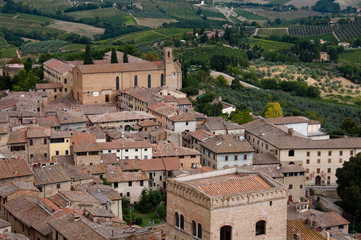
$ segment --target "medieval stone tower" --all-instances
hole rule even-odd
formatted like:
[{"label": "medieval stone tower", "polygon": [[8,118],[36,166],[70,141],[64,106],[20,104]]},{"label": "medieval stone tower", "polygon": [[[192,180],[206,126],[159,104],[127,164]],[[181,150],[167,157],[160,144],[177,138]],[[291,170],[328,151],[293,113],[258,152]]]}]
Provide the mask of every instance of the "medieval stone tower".
[{"label": "medieval stone tower", "polygon": [[180,90],[182,87],[182,77],[181,66],[179,62],[173,60],[172,48],[168,47],[164,47],[164,54],[165,80],[164,85],[166,86],[170,89],[175,89]]}]

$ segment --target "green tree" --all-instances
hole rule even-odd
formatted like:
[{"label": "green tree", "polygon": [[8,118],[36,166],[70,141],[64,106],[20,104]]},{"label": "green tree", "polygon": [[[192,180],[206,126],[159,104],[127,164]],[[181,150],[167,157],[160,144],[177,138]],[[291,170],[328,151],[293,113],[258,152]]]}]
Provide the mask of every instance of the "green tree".
[{"label": "green tree", "polygon": [[38,61],[38,62],[43,63],[46,61],[51,60],[49,59],[53,58],[52,54],[48,53],[44,53],[40,55]]},{"label": "green tree", "polygon": [[123,59],[123,63],[129,63],[128,57],[128,53],[126,52],[124,52]]},{"label": "green tree", "polygon": [[337,178],[336,183],[338,184],[337,191],[338,194],[342,200],[341,204],[343,209],[351,213],[359,219],[361,219],[361,154],[359,154],[355,157],[351,157],[349,161],[345,161],[342,168],[338,168],[336,171],[336,176]]},{"label": "green tree", "polygon": [[223,87],[221,88],[227,87],[229,86],[227,80],[221,75],[219,75],[216,80],[217,80],[217,84],[215,84],[219,87]]},{"label": "green tree", "polygon": [[138,210],[144,213],[151,212],[149,211],[154,211],[158,205],[160,205],[162,201],[162,196],[160,192],[161,191],[156,191],[144,189],[143,190],[141,194],[140,199],[136,206],[134,207]]},{"label": "green tree", "polygon": [[118,63],[117,54],[115,48],[112,48],[111,55],[111,62],[112,64],[117,63]]},{"label": "green tree", "polygon": [[262,115],[266,118],[270,118],[283,117],[283,111],[281,105],[277,102],[269,102],[264,108]]},{"label": "green tree", "polygon": [[93,64],[93,60],[91,51],[91,47],[89,44],[87,45],[86,46],[84,58],[84,65],[86,65]]},{"label": "green tree", "polygon": [[143,54],[142,57],[143,60],[152,61],[159,61],[159,59],[160,59],[158,54],[154,52],[148,52],[147,54]]},{"label": "green tree", "polygon": [[353,136],[359,136],[361,128],[360,130],[360,128],[356,122],[353,118],[352,118],[349,117],[344,119],[340,126],[341,129],[345,131],[348,135]]},{"label": "green tree", "polygon": [[25,72],[29,72],[32,68],[33,62],[31,58],[27,58],[24,64],[24,69],[27,71]]},{"label": "green tree", "polygon": [[38,81],[38,79],[36,75],[34,74],[32,70],[31,70],[28,72],[27,73],[25,69],[22,69],[19,73],[14,76],[12,80],[13,86],[13,90],[16,91],[29,91],[30,89],[34,89],[35,85]]},{"label": "green tree", "polygon": [[231,113],[230,118],[233,122],[240,124],[243,124],[248,122],[253,121],[253,119],[250,114],[250,112],[249,110],[245,110],[241,111],[237,109],[236,111]]}]

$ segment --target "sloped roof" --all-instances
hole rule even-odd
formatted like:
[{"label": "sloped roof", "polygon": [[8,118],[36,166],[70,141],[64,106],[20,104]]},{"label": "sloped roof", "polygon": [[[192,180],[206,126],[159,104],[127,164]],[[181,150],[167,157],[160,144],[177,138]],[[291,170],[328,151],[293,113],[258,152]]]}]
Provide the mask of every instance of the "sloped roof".
[{"label": "sloped roof", "polygon": [[48,67],[53,70],[59,73],[64,73],[72,71],[72,70],[75,66],[75,65],[53,58],[43,63],[43,65]]},{"label": "sloped roof", "polygon": [[123,141],[109,142],[99,143],[100,147],[102,150],[113,149],[127,149],[146,148],[151,148],[152,146],[150,142],[146,140],[142,141]]},{"label": "sloped roof", "polygon": [[9,137],[8,144],[12,144],[27,143],[27,128],[24,128],[14,131],[11,132]]},{"label": "sloped roof", "polygon": [[173,157],[177,156],[194,155],[201,155],[201,153],[196,150],[183,147],[177,145],[173,143],[169,143],[165,141],[160,141],[157,146],[153,149],[153,157]]},{"label": "sloped roof", "polygon": [[160,70],[164,68],[164,66],[163,62],[159,61],[154,61],[156,62],[141,62],[127,63],[109,64],[111,63],[105,64],[101,64],[81,65],[77,65],[77,69],[84,74],[100,73],[119,72],[143,71],[156,70]]},{"label": "sloped roof", "polygon": [[107,166],[106,169],[106,178],[108,182],[122,182],[135,181],[148,180],[148,177],[146,173],[142,172],[126,172],[122,171],[120,167],[111,166]]},{"label": "sloped roof", "polygon": [[152,115],[148,113],[140,111],[124,111],[122,112],[107,113],[98,115],[92,115],[88,116],[89,120],[93,123],[98,123],[113,122],[131,120],[141,120],[152,119],[156,118]]},{"label": "sloped roof", "polygon": [[253,152],[254,150],[253,148],[246,140],[240,141],[234,138],[234,136],[226,134],[227,135],[218,135],[208,139],[204,142],[202,142],[199,144],[205,148],[206,148],[215,153],[234,153]]},{"label": "sloped roof", "polygon": [[325,236],[324,238],[320,233],[315,230],[313,230],[309,227],[304,224],[302,220],[288,220],[287,223],[287,240],[294,240],[296,236],[294,235],[302,237],[299,239],[306,240],[325,240]]},{"label": "sloped roof", "polygon": [[41,126],[58,127],[60,127],[60,122],[59,124],[58,117],[56,116],[48,116],[46,117],[41,117],[37,118],[38,125]]},{"label": "sloped roof", "polygon": [[18,177],[29,176],[33,175],[33,172],[32,172],[30,167],[27,162],[23,159],[2,159],[4,160],[0,160],[0,179],[14,178]]},{"label": "sloped roof", "polygon": [[29,126],[27,132],[27,138],[39,138],[50,137],[51,133],[51,131],[50,127],[45,127]]},{"label": "sloped roof", "polygon": [[19,181],[15,181],[13,182],[7,182],[0,184],[0,196],[4,198],[16,192],[25,190],[26,191],[39,192],[39,190],[34,186],[32,182]]},{"label": "sloped roof", "polygon": [[69,177],[59,164],[55,164],[55,165],[46,166],[42,167],[35,167],[33,168],[35,180],[34,183],[37,186],[42,185],[53,184],[70,181],[72,180]]}]

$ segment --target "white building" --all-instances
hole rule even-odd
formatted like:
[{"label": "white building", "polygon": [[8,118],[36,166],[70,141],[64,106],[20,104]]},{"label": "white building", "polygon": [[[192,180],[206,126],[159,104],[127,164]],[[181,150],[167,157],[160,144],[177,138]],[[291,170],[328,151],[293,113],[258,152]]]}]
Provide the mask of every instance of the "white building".
[{"label": "white building", "polygon": [[99,143],[101,149],[101,153],[105,154],[106,153],[115,153],[117,157],[118,160],[129,159],[152,159],[152,146],[150,142],[148,141],[117,141],[115,142],[109,142]]},{"label": "white building", "polygon": [[168,129],[175,132],[183,132],[185,131],[192,132],[196,131],[196,119],[192,113],[186,113],[179,115],[175,115],[169,118],[168,125]]}]

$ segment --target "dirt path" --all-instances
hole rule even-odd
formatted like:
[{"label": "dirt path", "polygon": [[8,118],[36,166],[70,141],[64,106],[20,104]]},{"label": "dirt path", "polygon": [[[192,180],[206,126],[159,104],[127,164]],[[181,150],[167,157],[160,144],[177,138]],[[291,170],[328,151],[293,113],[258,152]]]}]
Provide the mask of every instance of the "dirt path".
[{"label": "dirt path", "polygon": [[21,59],[21,57],[19,49],[16,49],[16,51],[17,57]]},{"label": "dirt path", "polygon": [[251,38],[256,35],[257,35],[257,34],[259,30],[259,28],[256,28],[255,31],[251,36]]},{"label": "dirt path", "polygon": [[[230,86],[231,84],[233,79],[234,80],[235,78],[229,75],[222,72],[218,72],[218,71],[211,70],[210,73],[211,76],[217,78],[215,77],[222,76],[227,80],[227,81]],[[245,82],[241,81],[239,81],[241,85],[243,85],[245,87],[250,88],[259,89],[259,88],[255,86]]]},{"label": "dirt path", "polygon": [[15,19],[19,17],[21,15],[17,15],[12,18],[13,19]]},{"label": "dirt path", "polygon": [[[232,16],[237,18],[238,14],[233,11],[233,7],[229,8],[225,7],[221,8],[222,7],[216,7],[217,10],[224,15],[227,19],[227,20],[232,21],[229,17]],[[242,20],[239,16],[238,19]]]},{"label": "dirt path", "polygon": [[337,36],[333,30],[332,33],[337,40],[337,41],[341,41],[340,40]]}]

